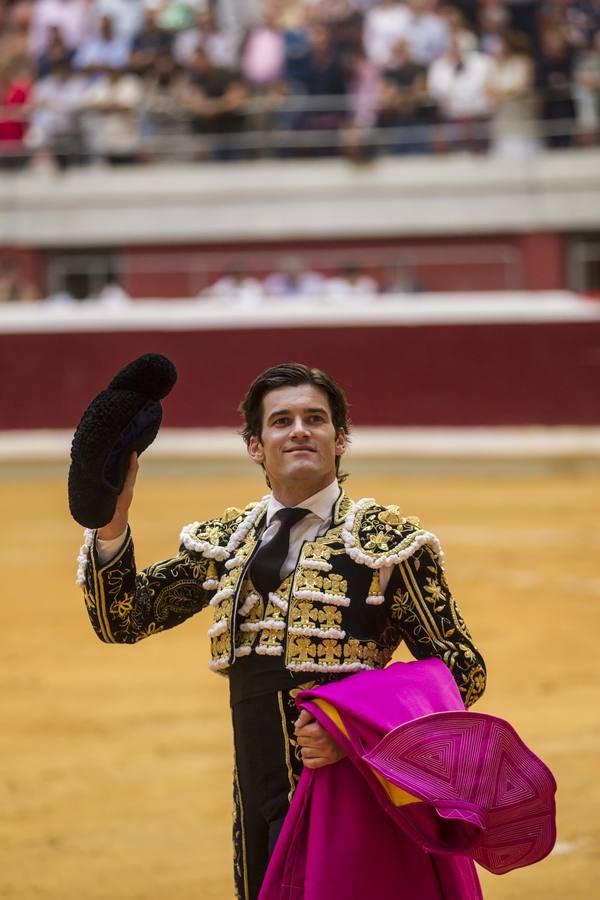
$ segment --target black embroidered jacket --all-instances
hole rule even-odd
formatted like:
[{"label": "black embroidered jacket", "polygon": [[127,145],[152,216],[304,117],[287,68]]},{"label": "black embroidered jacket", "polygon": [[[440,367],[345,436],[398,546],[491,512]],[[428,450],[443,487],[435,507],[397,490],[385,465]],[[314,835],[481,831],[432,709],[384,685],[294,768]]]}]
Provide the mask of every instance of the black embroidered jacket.
[{"label": "black embroidered jacket", "polygon": [[[289,671],[337,675],[384,667],[403,640],[415,658],[438,657],[451,669],[467,707],[484,692],[486,668],[447,586],[442,569],[442,551],[435,536],[421,528],[417,520],[403,517],[397,506],[382,506],[373,500],[352,501],[342,492],[333,510],[332,524],[324,536],[303,544],[295,570],[265,602],[254,589],[247,571],[264,523],[266,499],[243,510],[230,509],[217,519],[185,526],[178,555],[136,573],[133,545],[130,534],[119,554],[105,566],[99,566],[92,533],[88,533],[80,564],[88,613],[98,637],[105,642],[132,643],[178,624],[208,605],[214,608],[214,621],[209,630],[213,669],[227,671],[239,657],[253,653],[283,657]],[[380,584],[379,567],[392,566],[391,577],[383,595]]]}]

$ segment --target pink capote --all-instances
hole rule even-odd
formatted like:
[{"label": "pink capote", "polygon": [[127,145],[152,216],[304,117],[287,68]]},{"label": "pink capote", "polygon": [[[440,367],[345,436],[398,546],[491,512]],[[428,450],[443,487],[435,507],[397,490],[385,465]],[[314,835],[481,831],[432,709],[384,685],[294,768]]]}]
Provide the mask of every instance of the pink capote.
[{"label": "pink capote", "polygon": [[[554,842],[554,780],[544,765],[522,743],[511,727],[494,717],[466,712],[452,675],[442,661],[431,659],[409,663],[396,663],[383,670],[366,672],[299,694],[296,702],[319,720],[346,752],[347,758],[318,770],[304,769],[264,880],[258,900],[465,900],[481,900],[482,895],[471,856],[479,857],[486,867],[498,872],[532,862],[549,852]],[[509,787],[517,786],[516,805],[503,799],[507,793],[503,779],[500,801],[508,811],[509,831],[502,830],[504,812],[496,808],[497,790],[483,789],[489,748],[496,757],[494,740],[488,740],[491,725],[499,724],[509,762],[529,768],[534,775],[525,781],[534,785],[528,796],[512,765]],[[390,797],[389,781],[420,801],[396,805]],[[501,833],[500,850],[481,847],[491,820],[493,835]],[[459,768],[449,765],[449,779],[441,778],[458,746]],[[375,769],[388,781],[388,790],[377,777]],[[482,727],[473,741],[473,725]]]}]

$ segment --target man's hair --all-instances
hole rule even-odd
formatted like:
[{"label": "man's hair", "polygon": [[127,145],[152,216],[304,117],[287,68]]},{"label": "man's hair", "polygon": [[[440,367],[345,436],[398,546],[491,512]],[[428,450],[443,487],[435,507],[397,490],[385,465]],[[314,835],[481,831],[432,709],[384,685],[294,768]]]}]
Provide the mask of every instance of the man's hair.
[{"label": "man's hair", "polygon": [[[336,436],[342,431],[348,437],[350,430],[347,401],[343,390],[332,378],[320,369],[310,368],[300,363],[285,363],[267,369],[254,380],[239,407],[244,417],[245,424],[241,434],[247,446],[253,436],[261,440],[263,420],[263,399],[266,394],[278,388],[308,384],[319,388],[327,395]],[[336,461],[336,469],[339,468],[339,456]]]}]

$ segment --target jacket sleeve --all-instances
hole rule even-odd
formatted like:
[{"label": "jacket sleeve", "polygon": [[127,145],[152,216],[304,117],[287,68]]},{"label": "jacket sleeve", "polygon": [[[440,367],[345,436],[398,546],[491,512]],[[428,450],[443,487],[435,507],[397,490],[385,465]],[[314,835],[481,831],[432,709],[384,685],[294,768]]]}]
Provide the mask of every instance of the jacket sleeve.
[{"label": "jacket sleeve", "polygon": [[391,605],[391,612],[395,627],[415,658],[437,657],[445,663],[453,674],[466,706],[471,706],[484,692],[486,680],[486,670],[484,660],[475,646],[457,605],[452,597],[439,561],[428,545],[424,545],[407,559],[395,566],[386,591],[386,599]]},{"label": "jacket sleeve", "polygon": [[133,542],[129,531],[125,543],[117,556],[103,566],[99,564],[94,542],[90,547],[84,577],[83,588],[87,611],[96,634],[103,642],[118,643],[134,643],[153,634],[176,626],[200,610],[206,605],[212,593],[203,586],[209,562],[199,554],[188,551],[182,544],[176,557],[152,565],[138,573],[136,569]]}]

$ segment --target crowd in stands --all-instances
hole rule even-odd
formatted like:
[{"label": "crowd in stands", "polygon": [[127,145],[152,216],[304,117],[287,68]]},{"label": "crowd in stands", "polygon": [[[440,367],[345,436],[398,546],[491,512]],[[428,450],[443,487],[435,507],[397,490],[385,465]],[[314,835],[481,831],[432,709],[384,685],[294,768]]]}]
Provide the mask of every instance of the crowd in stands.
[{"label": "crowd in stands", "polygon": [[495,152],[512,158],[534,153],[541,147],[559,148],[597,143],[600,129],[600,2],[594,0],[277,0],[31,0],[0,0],[0,165],[5,168],[52,165],[63,167],[99,160],[115,166],[157,160],[226,160],[344,155],[359,161],[380,153],[417,154],[457,150]]},{"label": "crowd in stands", "polygon": [[[400,257],[390,258],[386,265],[368,271],[358,259],[348,258],[334,271],[330,268],[327,273],[311,267],[303,257],[293,254],[282,256],[275,269],[263,276],[250,270],[242,258],[232,259],[222,272],[207,275],[207,286],[190,299],[201,303],[212,300],[234,301],[237,306],[255,307],[272,298],[281,301],[311,299],[319,301],[344,300],[354,297],[364,299],[379,294],[416,294],[425,289],[415,276],[406,260]],[[113,309],[126,306],[132,299],[116,276],[112,276],[92,286],[81,272],[75,272],[62,279],[60,286],[44,298],[44,303],[61,307],[93,301]],[[42,297],[40,290],[26,279],[15,260],[0,259],[0,305],[22,301],[39,301]]]}]

